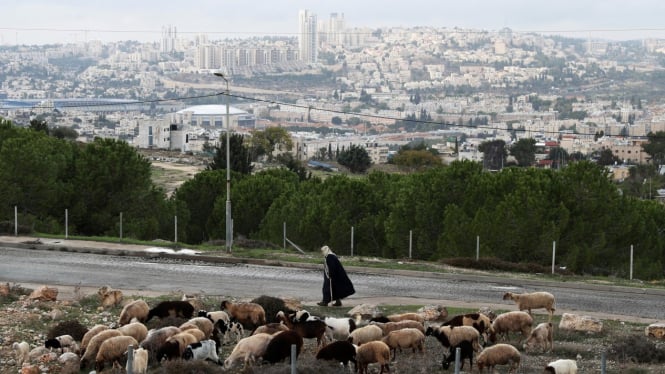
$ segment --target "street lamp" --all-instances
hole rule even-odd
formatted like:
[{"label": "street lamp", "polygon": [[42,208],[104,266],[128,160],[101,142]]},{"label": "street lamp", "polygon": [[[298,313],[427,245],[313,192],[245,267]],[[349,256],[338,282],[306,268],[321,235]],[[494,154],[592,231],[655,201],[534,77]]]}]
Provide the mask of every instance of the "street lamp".
[{"label": "street lamp", "polygon": [[230,138],[230,131],[229,98],[230,91],[229,88],[229,82],[225,75],[219,72],[215,72],[214,75],[222,78],[226,84],[226,128],[227,126],[226,133],[226,231],[225,244],[228,253],[231,253],[232,243],[231,209],[230,190]]}]

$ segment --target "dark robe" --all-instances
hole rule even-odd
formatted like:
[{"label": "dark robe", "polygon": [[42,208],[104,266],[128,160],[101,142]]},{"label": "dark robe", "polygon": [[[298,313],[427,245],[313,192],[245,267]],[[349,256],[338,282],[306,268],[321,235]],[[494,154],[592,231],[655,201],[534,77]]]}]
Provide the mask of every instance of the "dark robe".
[{"label": "dark robe", "polygon": [[345,298],[355,293],[355,290],[353,285],[337,256],[333,254],[330,254],[325,257],[324,276],[324,281],[322,290],[323,294],[323,298],[322,301],[327,303],[331,301]]}]

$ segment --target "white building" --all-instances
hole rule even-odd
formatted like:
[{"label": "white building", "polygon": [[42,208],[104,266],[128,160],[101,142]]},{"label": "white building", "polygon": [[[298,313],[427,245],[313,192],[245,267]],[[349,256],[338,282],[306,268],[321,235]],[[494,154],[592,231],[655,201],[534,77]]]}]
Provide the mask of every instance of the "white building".
[{"label": "white building", "polygon": [[299,45],[300,57],[303,62],[314,63],[318,61],[318,44],[317,21],[317,16],[308,10],[301,10],[299,13]]}]

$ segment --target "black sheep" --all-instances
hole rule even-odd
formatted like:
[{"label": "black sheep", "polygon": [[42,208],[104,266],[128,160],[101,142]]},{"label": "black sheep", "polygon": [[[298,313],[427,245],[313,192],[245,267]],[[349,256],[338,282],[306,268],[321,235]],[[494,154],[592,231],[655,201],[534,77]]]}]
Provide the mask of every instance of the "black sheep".
[{"label": "black sheep", "polygon": [[175,317],[188,318],[186,319],[192,318],[194,312],[194,308],[189,302],[185,301],[162,301],[150,310],[147,317],[146,322],[149,321],[152,317],[156,317],[163,318],[171,316]]},{"label": "black sheep", "polygon": [[443,359],[442,363],[442,367],[445,371],[449,368],[451,362],[455,361],[456,352],[456,348],[460,348],[460,357],[461,365],[460,369],[464,369],[464,359],[468,357],[470,365],[469,371],[472,371],[472,364],[473,356],[474,352],[472,343],[468,341],[462,341],[456,347],[451,347],[448,357]]},{"label": "black sheep", "polygon": [[303,338],[297,332],[289,330],[277,333],[270,341],[266,347],[266,351],[263,357],[263,360],[273,364],[290,357],[291,353],[291,346],[296,344],[296,357],[298,357],[301,351],[303,344]]},{"label": "black sheep", "polygon": [[316,355],[316,359],[327,360],[332,360],[340,362],[346,367],[350,361],[354,363],[354,367],[356,364],[356,349],[353,344],[347,341],[335,341],[323,347],[318,351]]}]

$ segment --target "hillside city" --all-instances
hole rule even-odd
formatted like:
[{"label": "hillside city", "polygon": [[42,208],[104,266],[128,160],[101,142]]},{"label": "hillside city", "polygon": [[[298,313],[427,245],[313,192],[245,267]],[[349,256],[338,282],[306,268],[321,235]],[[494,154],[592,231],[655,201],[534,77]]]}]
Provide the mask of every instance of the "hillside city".
[{"label": "hillside city", "polygon": [[203,152],[207,144],[216,144],[227,127],[227,114],[232,132],[247,134],[273,126],[289,129],[299,160],[317,158],[323,148],[356,145],[365,146],[374,164],[384,163],[401,146],[420,139],[436,150],[445,163],[457,159],[484,160],[478,146],[489,140],[503,140],[507,146],[527,137],[537,140],[538,151],[534,166],[553,167],[548,151],[554,148],[589,159],[608,149],[615,156],[614,177],[619,180],[628,176],[627,165],[644,164],[650,161],[642,147],[650,133],[665,131],[665,40],[608,41],[514,32],[507,28],[498,31],[428,27],[371,29],[346,25],[343,14],[334,13],[325,19],[301,10],[298,36],[273,36],[212,40],[206,35],[179,34],[176,26],[164,25],[161,39],[148,43],[129,41],[105,43],[96,40],[50,45],[0,45],[0,116],[26,126],[34,119],[46,121],[49,126],[75,129],[81,142],[100,137],[122,139],[139,148],[169,149],[193,154]]}]

